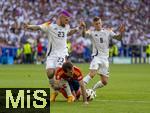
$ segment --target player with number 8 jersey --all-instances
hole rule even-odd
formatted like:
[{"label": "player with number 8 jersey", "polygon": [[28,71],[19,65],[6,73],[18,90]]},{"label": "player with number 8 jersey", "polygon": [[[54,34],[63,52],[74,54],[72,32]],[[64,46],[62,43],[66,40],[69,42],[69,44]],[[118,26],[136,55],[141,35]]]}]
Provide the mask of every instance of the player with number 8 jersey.
[{"label": "player with number 8 jersey", "polygon": [[118,34],[114,33],[111,29],[106,29],[102,28],[102,22],[100,18],[98,17],[94,17],[93,19],[93,23],[92,23],[94,27],[94,30],[89,31],[91,30],[86,31],[86,27],[84,22],[82,22],[82,25],[84,29],[83,31],[83,35],[86,37],[89,37],[91,39],[93,46],[93,51],[92,56],[93,58],[90,65],[90,70],[89,74],[86,75],[83,80],[85,84],[88,84],[91,79],[98,73],[100,76],[100,80],[93,86],[93,90],[95,90],[104,86],[108,83],[109,73],[109,63],[108,59],[109,55],[109,43],[112,38],[119,40],[123,39],[122,38],[123,33],[125,30],[125,26],[123,25],[122,24],[119,28],[119,32]]}]

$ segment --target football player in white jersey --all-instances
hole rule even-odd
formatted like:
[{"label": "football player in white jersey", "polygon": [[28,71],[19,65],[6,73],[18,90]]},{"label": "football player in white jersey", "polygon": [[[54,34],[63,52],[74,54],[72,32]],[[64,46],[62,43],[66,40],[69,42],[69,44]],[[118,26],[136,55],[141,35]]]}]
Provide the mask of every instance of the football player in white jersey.
[{"label": "football player in white jersey", "polygon": [[[47,33],[49,42],[48,45],[47,54],[46,65],[47,77],[48,75],[50,85],[55,89],[55,82],[54,77],[55,69],[62,66],[62,65],[65,61],[66,56],[68,56],[67,41],[67,37],[77,32],[78,31],[78,27],[73,29],[70,29],[69,23],[70,17],[70,13],[66,11],[61,11],[57,20],[56,24],[48,22],[40,25],[26,25],[26,28],[34,30],[41,30]],[[68,97],[68,102],[70,102],[72,101],[74,97],[73,97],[70,89],[68,83],[63,83],[69,87],[66,87],[65,90],[66,90]],[[58,92],[55,90],[51,97],[51,101],[55,101],[55,97],[57,96]],[[56,86],[58,85],[57,83]]]},{"label": "football player in white jersey", "polygon": [[85,84],[88,84],[91,79],[98,73],[100,76],[100,80],[93,86],[93,90],[95,90],[104,86],[108,83],[109,73],[109,63],[108,59],[109,55],[109,42],[111,38],[118,39],[116,40],[121,40],[122,38],[122,34],[123,34],[125,30],[125,26],[124,25],[120,25],[119,29],[119,33],[117,34],[112,31],[113,30],[107,29],[103,29],[102,26],[102,22],[100,18],[98,17],[94,17],[93,22],[94,30],[90,31],[89,29],[87,32],[85,28],[86,26],[84,22],[82,22],[82,26],[84,27],[83,34],[86,37],[92,38],[91,39],[93,47],[93,51],[92,56],[93,58],[90,65],[90,70],[89,74],[86,75],[83,80]]}]

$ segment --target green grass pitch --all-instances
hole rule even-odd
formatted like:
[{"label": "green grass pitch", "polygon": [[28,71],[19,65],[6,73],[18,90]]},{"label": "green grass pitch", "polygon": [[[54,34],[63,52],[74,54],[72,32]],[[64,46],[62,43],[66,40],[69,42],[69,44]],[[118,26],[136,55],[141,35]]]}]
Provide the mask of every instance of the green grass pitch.
[{"label": "green grass pitch", "polygon": [[[150,113],[150,65],[146,64],[139,64],[137,65],[110,65],[110,73],[109,84],[105,87],[101,89],[97,90],[97,96],[93,101],[92,100],[88,106],[83,105],[82,101],[69,104],[69,103],[65,102],[65,99],[60,95],[58,96],[57,101],[58,102],[52,103],[51,104],[51,113]],[[49,87],[48,82],[45,71],[45,66],[43,65],[0,65],[0,88],[47,88]],[[80,67],[83,73],[83,75],[87,75],[88,71],[89,64],[75,64]],[[95,82],[99,80],[99,76],[97,74],[96,76],[90,83],[87,87],[90,88]]]}]

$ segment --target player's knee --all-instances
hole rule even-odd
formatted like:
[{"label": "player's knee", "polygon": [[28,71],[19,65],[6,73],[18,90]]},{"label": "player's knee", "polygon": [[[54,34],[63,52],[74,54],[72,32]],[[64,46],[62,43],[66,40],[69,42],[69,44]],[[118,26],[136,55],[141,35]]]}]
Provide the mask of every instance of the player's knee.
[{"label": "player's knee", "polygon": [[102,81],[103,85],[107,86],[106,85],[109,83],[106,81]]},{"label": "player's knee", "polygon": [[94,74],[89,74],[92,79],[94,76]]},{"label": "player's knee", "polygon": [[96,74],[96,72],[94,71],[90,71],[89,75],[92,79]]},{"label": "player's knee", "polygon": [[49,79],[52,79],[54,76],[54,70],[47,70],[47,75]]}]

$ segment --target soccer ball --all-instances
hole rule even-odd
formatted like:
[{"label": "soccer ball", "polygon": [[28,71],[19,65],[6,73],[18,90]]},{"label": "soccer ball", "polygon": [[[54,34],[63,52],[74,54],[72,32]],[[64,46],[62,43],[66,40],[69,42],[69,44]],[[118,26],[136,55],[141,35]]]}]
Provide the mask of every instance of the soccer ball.
[{"label": "soccer ball", "polygon": [[93,100],[96,96],[96,92],[92,89],[86,89],[87,100],[89,101]]}]

